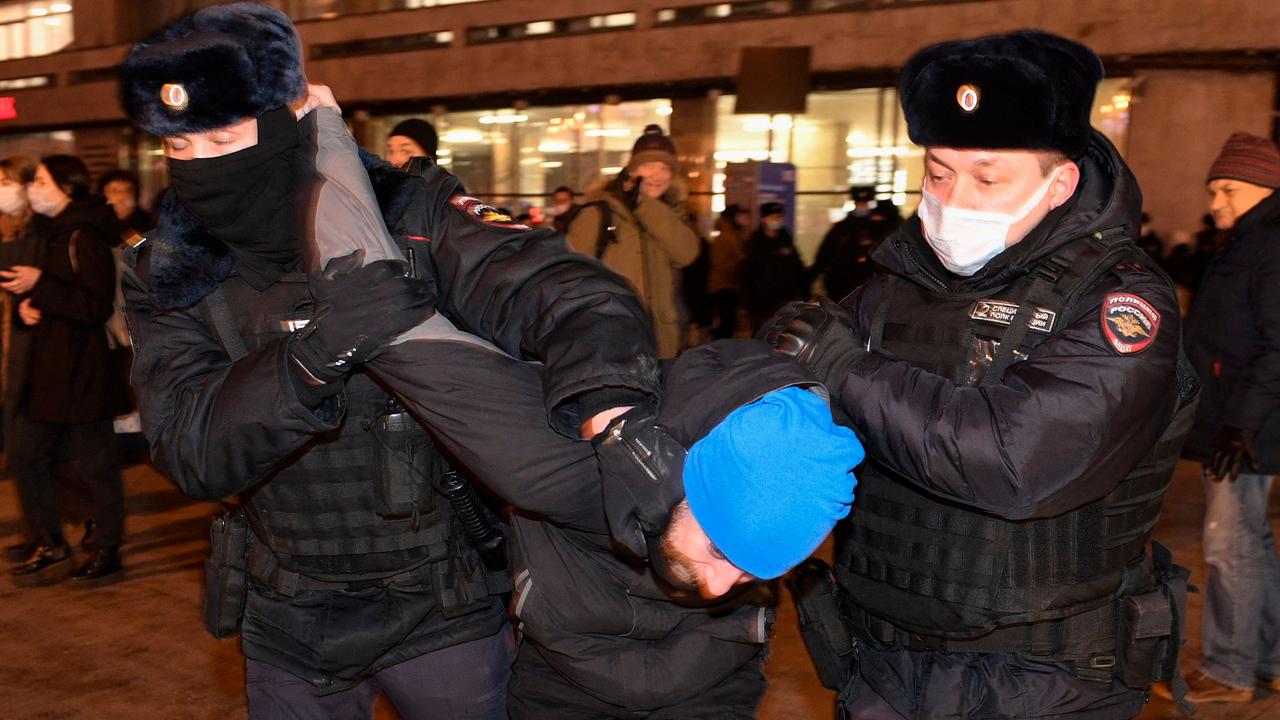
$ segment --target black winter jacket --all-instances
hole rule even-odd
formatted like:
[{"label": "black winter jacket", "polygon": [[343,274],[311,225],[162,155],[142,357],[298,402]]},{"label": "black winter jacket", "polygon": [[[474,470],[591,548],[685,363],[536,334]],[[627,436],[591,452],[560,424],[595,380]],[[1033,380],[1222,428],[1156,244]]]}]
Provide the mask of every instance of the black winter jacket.
[{"label": "black winter jacket", "polygon": [[28,335],[31,341],[20,407],[32,421],[76,423],[110,419],[115,413],[125,389],[113,370],[104,323],[112,315],[116,277],[111,247],[116,220],[107,206],[96,195],[70,203],[58,216],[33,220],[37,240],[44,246],[40,249],[42,275],[29,294],[33,306],[42,312],[41,322],[30,328],[16,320],[14,332]]},{"label": "black winter jacket", "polygon": [[1202,378],[1203,388],[1198,415],[1183,456],[1205,463],[1212,457],[1212,440],[1225,423],[1256,432],[1255,448],[1261,467],[1253,471],[1263,474],[1280,474],[1280,375],[1280,193],[1273,193],[1237,220],[1226,248],[1212,258],[1204,275],[1189,318],[1186,344],[1188,356]]},{"label": "black winter jacket", "polygon": [[[1012,521],[1059,517],[1110,494],[1151,451],[1169,424],[1180,398],[1175,378],[1180,339],[1179,308],[1169,282],[1156,267],[1136,262],[1116,264],[1086,288],[1067,315],[1050,319],[1047,337],[1006,370],[1000,382],[971,386],[878,351],[868,356],[834,391],[863,439],[869,462],[851,518],[858,518],[879,484],[902,482],[940,499]],[[875,696],[875,715],[885,712],[884,701],[905,717],[924,713],[937,718],[1132,717],[1146,700],[1143,692],[1122,685],[1078,678],[1070,664],[1040,662],[1030,654],[902,653],[903,661],[870,654],[845,688],[846,712],[862,717]],[[1110,143],[1096,133],[1086,156],[1080,159],[1081,183],[1072,199],[1055,210],[1018,244],[1004,251],[973,277],[961,278],[946,272],[923,239],[919,218],[913,218],[883,244],[874,258],[898,279],[898,292],[916,299],[918,312],[927,312],[931,296],[952,310],[971,301],[970,319],[978,319],[978,300],[1001,300],[1014,282],[1024,278],[1057,250],[1092,235],[1124,241],[1138,225],[1141,198],[1136,182]],[[950,590],[915,583],[900,594],[891,586],[868,602],[885,621],[909,628],[924,604],[913,602],[913,594],[936,600]],[[888,298],[889,275],[878,275],[847,299],[856,331],[867,337]],[[1104,309],[1117,304],[1155,314],[1148,329],[1112,328]],[[937,556],[930,545],[911,545],[910,560],[890,572],[928,574]],[[929,520],[932,527],[964,527],[961,519]],[[896,330],[899,343],[908,344],[919,327]],[[854,556],[856,550],[837,540],[837,558]],[[1080,537],[1081,547],[1101,550],[1099,538]],[[947,605],[958,615],[970,609],[958,600]],[[951,341],[952,346],[974,342],[971,332]],[[903,548],[901,536],[884,540],[885,547]],[[960,688],[966,692],[933,693],[934,688]],[[970,357],[981,363],[978,347],[969,345]],[[997,569],[996,576],[1004,584],[1007,570]],[[939,671],[940,686],[928,672]]]},{"label": "black winter jacket", "polygon": [[[652,398],[658,394],[654,341],[648,318],[625,281],[597,261],[568,251],[562,237],[549,230],[518,230],[481,221],[448,201],[463,190],[458,180],[437,167],[427,168],[422,176],[410,175],[369,156],[366,160],[387,224],[395,237],[409,240],[422,274],[437,278],[440,312],[466,331],[491,341],[510,355],[545,362],[544,391],[553,426],[566,435],[575,437],[581,420],[577,398],[607,386]],[[176,214],[131,255],[132,269],[124,275],[124,292],[135,351],[132,378],[154,461],[188,496],[207,499],[222,498],[249,488],[316,435],[336,428],[341,412],[329,403],[318,411],[306,407],[295,391],[284,340],[271,342],[232,364],[195,304],[233,270],[226,250],[191,219]]]},{"label": "black winter jacket", "polygon": [[[863,435],[868,457],[919,488],[1008,519],[1057,516],[1106,495],[1152,447],[1164,430],[1178,399],[1174,379],[1180,328],[1178,305],[1166,279],[1157,271],[1124,265],[1107,274],[1076,303],[1074,317],[1057,319],[1057,329],[1025,359],[1010,366],[1000,386],[962,388],[946,378],[889,358],[869,373],[850,375],[843,387],[832,389]],[[1097,137],[1082,165],[1082,181],[1074,197],[1055,211],[1021,242],[1004,252],[971,278],[959,278],[946,272],[923,239],[918,218],[913,217],[875,253],[875,260],[891,273],[943,295],[999,298],[1001,291],[1063,245],[1095,232],[1121,227],[1136,228],[1142,197],[1133,177],[1110,144]],[[1120,353],[1105,336],[1101,314],[1103,299],[1117,293],[1134,294],[1151,305],[1160,316],[1158,331],[1148,347],[1134,353]],[[883,299],[886,277],[880,274],[844,301],[854,315],[857,330],[865,336]]]},{"label": "black winter jacket", "polygon": [[[317,409],[300,399],[287,362],[287,336],[266,340],[232,362],[199,300],[220,285],[229,285],[235,270],[226,250],[170,199],[158,230],[127,256],[131,266],[124,279],[127,313],[135,351],[132,379],[155,463],[189,496],[216,500],[267,483],[293,463],[351,463],[350,475],[368,474],[371,488],[376,469],[360,455],[333,453],[342,428],[359,433],[358,418],[345,416],[348,392],[328,399]],[[457,180],[435,167],[412,176],[369,157],[366,161],[388,227],[403,249],[411,247],[419,275],[437,277],[441,316],[493,340],[511,355],[543,359],[548,368],[532,391],[536,417],[523,417],[570,446],[578,445],[549,429],[547,407],[562,430],[576,434],[579,397],[603,387],[620,388],[636,396],[656,396],[658,381],[651,324],[624,281],[595,261],[566,251],[562,239],[548,231],[528,231],[482,220],[449,200],[462,189]],[[243,629],[246,656],[286,669],[324,691],[338,691],[390,665],[467,640],[493,635],[505,621],[500,604],[456,618],[443,617],[429,584],[376,586],[357,591],[305,590],[290,598],[260,587],[256,581],[250,587]],[[457,393],[441,405],[446,412],[467,402],[494,416],[506,407],[475,387],[459,365],[426,362],[410,368],[415,378],[453,384]],[[371,383],[356,372],[346,386],[351,398],[368,395]],[[282,280],[263,292],[281,290]]]},{"label": "black winter jacket", "polygon": [[[637,496],[606,479],[602,503],[609,521],[600,513],[601,505],[583,506],[576,498],[599,494],[601,480],[592,473],[566,477],[561,489],[564,509],[537,516],[519,512],[513,519],[516,590],[513,606],[526,640],[570,683],[606,703],[633,712],[650,711],[688,701],[718,685],[764,652],[772,622],[771,597],[767,586],[752,587],[711,604],[670,590],[643,564],[627,561],[619,549],[639,530],[633,519],[667,513],[683,494],[678,487],[655,488],[647,480],[628,487],[653,489],[655,494]],[[664,399],[656,421],[681,447],[690,447],[735,409],[783,387],[804,386],[826,394],[801,368],[755,340],[724,340],[694,348],[664,366]],[[632,470],[605,463],[601,470],[607,475]]]}]

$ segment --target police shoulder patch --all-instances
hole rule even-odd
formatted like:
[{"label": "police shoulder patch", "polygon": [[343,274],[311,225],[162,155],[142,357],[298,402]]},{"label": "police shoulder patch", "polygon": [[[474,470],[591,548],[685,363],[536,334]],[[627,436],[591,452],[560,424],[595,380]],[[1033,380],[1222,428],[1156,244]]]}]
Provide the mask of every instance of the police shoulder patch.
[{"label": "police shoulder patch", "polygon": [[1131,354],[1143,351],[1153,343],[1158,333],[1161,317],[1159,312],[1151,304],[1131,293],[1113,293],[1106,296],[1102,304],[1100,321],[1104,335],[1116,351],[1121,354]]},{"label": "police shoulder patch", "polygon": [[508,215],[498,210],[476,198],[464,195],[455,195],[448,200],[452,206],[472,220],[491,227],[510,230],[530,230],[530,226],[516,221]]}]

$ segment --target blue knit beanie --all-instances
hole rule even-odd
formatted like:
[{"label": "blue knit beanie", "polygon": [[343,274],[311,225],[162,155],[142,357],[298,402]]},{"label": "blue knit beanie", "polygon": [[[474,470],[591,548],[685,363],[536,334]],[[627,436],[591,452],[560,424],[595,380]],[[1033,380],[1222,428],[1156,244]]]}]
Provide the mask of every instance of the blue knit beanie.
[{"label": "blue knit beanie", "polygon": [[852,430],[834,424],[828,404],[815,394],[796,386],[768,393],[759,400],[736,409],[689,449],[683,472],[687,500],[692,514],[709,538],[731,563],[761,580],[780,576],[812,554],[839,520],[849,513],[856,481],[852,469],[863,460],[865,452]]}]

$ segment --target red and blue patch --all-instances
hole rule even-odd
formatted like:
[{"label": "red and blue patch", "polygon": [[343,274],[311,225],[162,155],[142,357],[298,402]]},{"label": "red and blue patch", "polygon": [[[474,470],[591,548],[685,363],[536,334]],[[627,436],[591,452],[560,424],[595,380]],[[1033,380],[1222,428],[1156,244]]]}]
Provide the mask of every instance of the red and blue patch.
[{"label": "red and blue patch", "polygon": [[1141,352],[1151,345],[1157,337],[1161,317],[1159,312],[1149,303],[1133,294],[1125,293],[1113,293],[1106,296],[1102,304],[1101,313],[1101,323],[1104,334],[1115,350],[1121,354],[1131,354]]},{"label": "red and blue patch", "polygon": [[508,215],[498,210],[476,198],[464,195],[454,195],[449,201],[451,205],[472,220],[491,227],[512,230],[530,230],[530,226],[516,221]]}]

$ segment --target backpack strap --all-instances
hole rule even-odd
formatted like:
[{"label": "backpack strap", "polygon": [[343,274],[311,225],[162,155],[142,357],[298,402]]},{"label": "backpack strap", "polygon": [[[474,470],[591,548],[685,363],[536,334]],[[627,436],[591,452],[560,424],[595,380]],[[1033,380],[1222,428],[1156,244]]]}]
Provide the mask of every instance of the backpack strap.
[{"label": "backpack strap", "polygon": [[247,355],[248,351],[231,310],[223,287],[218,285],[200,301],[199,306],[202,315],[213,330],[216,338],[233,362],[237,361]]},{"label": "backpack strap", "polygon": [[601,219],[599,228],[594,256],[598,259],[602,258],[609,245],[617,241],[616,225],[613,218],[613,211],[607,200],[599,200],[587,204],[582,207],[597,207],[601,215]]}]

